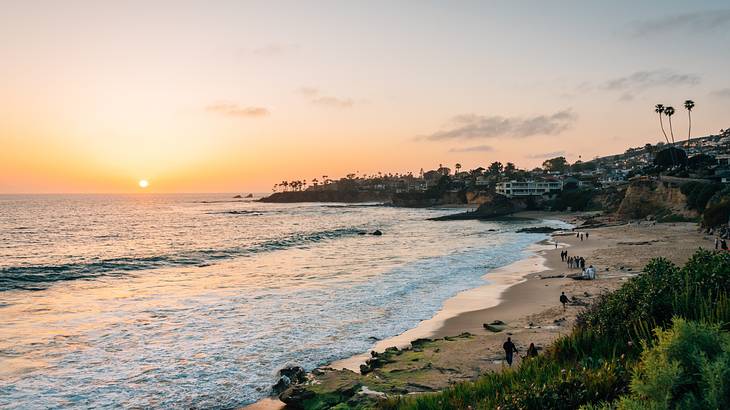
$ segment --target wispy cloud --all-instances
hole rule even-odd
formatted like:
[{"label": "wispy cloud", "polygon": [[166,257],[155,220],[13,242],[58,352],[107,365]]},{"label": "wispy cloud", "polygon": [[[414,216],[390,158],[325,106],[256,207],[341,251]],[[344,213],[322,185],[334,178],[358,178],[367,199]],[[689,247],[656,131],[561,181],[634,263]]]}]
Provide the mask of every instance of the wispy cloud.
[{"label": "wispy cloud", "polygon": [[705,32],[730,28],[730,9],[721,9],[670,15],[648,20],[640,21],[631,24],[630,29],[633,35],[638,36],[646,36],[663,34],[672,31],[685,31],[690,33]]},{"label": "wispy cloud", "polygon": [[564,151],[552,151],[554,152],[549,152],[538,154],[527,155],[526,158],[531,159],[536,159],[553,158],[561,156],[563,156],[567,153]]},{"label": "wispy cloud", "polygon": [[463,147],[458,147],[452,148],[448,151],[454,153],[475,152],[488,152],[493,151],[493,147],[486,145],[477,145],[479,146]]},{"label": "wispy cloud", "polygon": [[686,73],[679,73],[664,69],[657,70],[648,70],[635,72],[626,76],[615,78],[607,81],[601,85],[601,88],[614,91],[641,90],[657,87],[666,86],[693,85],[699,84],[701,80],[698,75]]},{"label": "wispy cloud", "polygon": [[217,113],[223,115],[235,117],[261,117],[269,115],[270,113],[268,109],[264,107],[252,106],[241,106],[237,104],[228,102],[217,102],[206,107],[206,111]]},{"label": "wispy cloud", "polygon": [[730,98],[730,88],[725,88],[717,90],[711,92],[710,95],[715,97],[724,98]]},{"label": "wispy cloud", "polygon": [[419,137],[419,139],[436,140],[463,139],[484,139],[502,137],[522,138],[537,135],[557,135],[570,127],[578,118],[569,108],[550,115],[540,115],[529,117],[517,117],[487,116],[471,114],[460,115],[452,118],[448,128],[431,134]]},{"label": "wispy cloud", "polygon": [[339,108],[351,108],[355,103],[352,98],[344,98],[331,96],[322,94],[319,89],[310,87],[302,87],[297,91],[302,95],[307,98],[310,102],[314,104]]},{"label": "wispy cloud", "polygon": [[239,50],[238,55],[241,56],[251,55],[259,57],[272,57],[295,52],[299,50],[300,46],[297,44],[291,44],[271,43],[259,47],[247,48],[243,48]]}]

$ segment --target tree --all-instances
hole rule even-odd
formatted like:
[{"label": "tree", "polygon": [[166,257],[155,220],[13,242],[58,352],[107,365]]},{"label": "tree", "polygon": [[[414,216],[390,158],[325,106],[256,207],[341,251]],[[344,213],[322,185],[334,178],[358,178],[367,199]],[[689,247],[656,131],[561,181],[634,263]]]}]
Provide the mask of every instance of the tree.
[{"label": "tree", "polygon": [[549,172],[558,172],[560,173],[565,172],[568,167],[568,163],[564,156],[558,157],[546,160],[542,164],[542,168]]},{"label": "tree", "polygon": [[688,113],[688,137],[687,141],[689,145],[689,143],[691,135],[691,112],[695,105],[694,101],[690,100],[686,100],[684,103],[684,106]]},{"label": "tree", "polygon": [[503,170],[503,166],[500,162],[496,161],[491,164],[490,164],[488,168],[488,172],[489,174],[497,176],[497,175],[501,174],[502,170]]},{"label": "tree", "polygon": [[456,173],[458,174],[460,170],[462,167],[463,166],[459,163],[456,163],[455,166]]},{"label": "tree", "polygon": [[671,116],[673,116],[675,112],[674,108],[670,106],[668,106],[664,108],[664,114],[668,117],[670,129],[670,130],[671,141],[674,145],[675,141],[673,134],[673,129],[671,120]]},{"label": "tree", "polygon": [[508,176],[512,176],[516,170],[516,167],[514,163],[508,162],[504,167],[504,173]]},{"label": "tree", "polygon": [[663,134],[667,143],[668,145],[669,143],[669,139],[667,135],[663,126],[663,120],[662,115],[665,111],[665,107],[661,104],[656,104],[655,108],[655,112],[658,113],[660,121],[660,126]]}]

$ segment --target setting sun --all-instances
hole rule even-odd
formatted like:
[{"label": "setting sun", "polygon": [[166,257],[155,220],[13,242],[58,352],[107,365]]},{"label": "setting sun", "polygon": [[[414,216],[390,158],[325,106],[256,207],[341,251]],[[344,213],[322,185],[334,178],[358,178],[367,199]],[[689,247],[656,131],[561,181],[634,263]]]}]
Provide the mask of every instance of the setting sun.
[{"label": "setting sun", "polygon": [[143,179],[141,180],[140,180],[138,184],[140,188],[147,188],[149,186],[149,182],[147,180]]}]

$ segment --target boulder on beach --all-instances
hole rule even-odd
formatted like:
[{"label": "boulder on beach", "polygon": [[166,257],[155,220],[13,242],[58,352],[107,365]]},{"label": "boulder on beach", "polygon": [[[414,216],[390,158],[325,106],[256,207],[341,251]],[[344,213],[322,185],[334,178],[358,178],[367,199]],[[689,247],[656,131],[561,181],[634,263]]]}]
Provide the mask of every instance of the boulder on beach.
[{"label": "boulder on beach", "polygon": [[290,385],[295,384],[303,383],[306,379],[306,371],[302,367],[298,366],[288,366],[278,371],[279,379],[276,384],[272,386],[272,390],[275,394],[279,394],[285,391]]},{"label": "boulder on beach", "polygon": [[383,233],[379,230],[375,230],[372,234],[372,235],[379,236],[383,235]]},{"label": "boulder on beach", "polygon": [[511,199],[505,196],[496,193],[491,200],[482,204],[474,211],[448,215],[429,219],[438,221],[457,220],[469,220],[473,219],[482,220],[488,220],[508,216],[514,213],[525,209],[526,205],[520,201]]},{"label": "boulder on beach", "polygon": [[240,195],[236,195],[232,198],[237,199],[239,199],[243,197]]},{"label": "boulder on beach", "polygon": [[545,226],[542,226],[538,227],[534,227],[522,228],[516,231],[518,233],[552,233],[559,230],[558,228],[554,228]]}]

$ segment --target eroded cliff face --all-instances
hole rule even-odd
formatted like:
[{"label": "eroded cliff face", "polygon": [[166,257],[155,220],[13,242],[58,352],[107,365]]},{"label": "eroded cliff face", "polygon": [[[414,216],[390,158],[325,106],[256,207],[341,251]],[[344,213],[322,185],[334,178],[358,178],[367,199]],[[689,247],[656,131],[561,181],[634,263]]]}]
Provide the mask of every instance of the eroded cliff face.
[{"label": "eroded cliff face", "polygon": [[687,217],[694,217],[698,216],[696,211],[690,210],[686,208],[687,199],[685,195],[681,192],[678,184],[653,179],[644,178],[631,181],[626,189],[625,193],[616,213],[621,217],[629,219],[638,219],[656,215],[662,213],[670,213]]},{"label": "eroded cliff face", "polygon": [[466,191],[466,198],[467,204],[480,205],[491,202],[496,194],[495,192],[485,191]]}]

